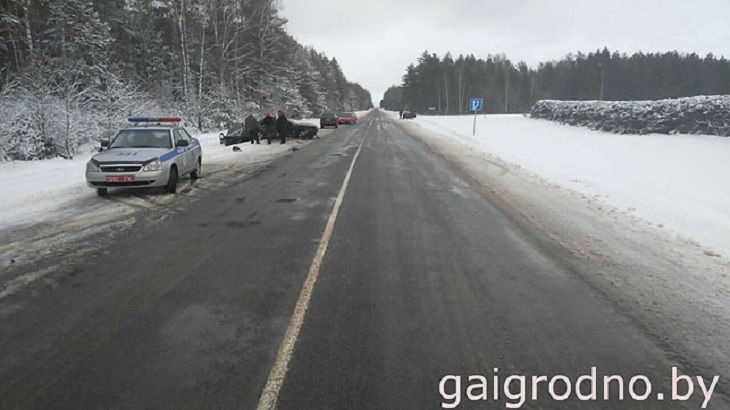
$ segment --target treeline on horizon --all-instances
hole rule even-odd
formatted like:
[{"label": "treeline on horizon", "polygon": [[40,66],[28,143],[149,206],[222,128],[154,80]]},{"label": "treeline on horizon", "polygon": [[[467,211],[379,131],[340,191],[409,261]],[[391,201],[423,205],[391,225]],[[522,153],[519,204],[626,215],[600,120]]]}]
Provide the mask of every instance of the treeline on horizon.
[{"label": "treeline on horizon", "polygon": [[285,31],[286,20],[279,16],[277,0],[57,0],[0,0],[0,112],[0,159],[31,159],[58,156],[71,157],[78,145],[111,132],[129,115],[181,115],[192,124],[206,129],[244,118],[246,112],[258,113],[281,109],[296,117],[316,115],[325,110],[354,110],[371,108],[370,92],[346,79],[337,61],[299,43]]},{"label": "treeline on horizon", "polygon": [[677,52],[625,54],[605,49],[586,54],[570,54],[561,60],[541,63],[537,68],[531,68],[525,62],[514,63],[502,54],[488,56],[485,60],[471,55],[454,58],[448,53],[442,57],[428,52],[422,53],[416,64],[411,64],[403,77],[402,85],[388,88],[380,105],[389,110],[411,110],[427,114],[429,107],[436,107],[436,114],[468,114],[468,98],[484,96],[486,113],[527,113],[536,101],[545,99],[566,100],[651,100],[699,95],[730,94],[730,61],[711,55],[701,57],[695,53],[685,54]]}]

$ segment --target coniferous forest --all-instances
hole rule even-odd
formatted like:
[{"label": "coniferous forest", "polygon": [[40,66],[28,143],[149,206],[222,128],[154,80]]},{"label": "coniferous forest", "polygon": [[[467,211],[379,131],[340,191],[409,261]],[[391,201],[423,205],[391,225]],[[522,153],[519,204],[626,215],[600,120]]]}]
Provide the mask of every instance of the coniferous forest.
[{"label": "coniferous forest", "polygon": [[604,49],[587,54],[571,54],[560,60],[542,63],[533,69],[523,62],[514,63],[503,55],[491,55],[484,59],[471,55],[454,58],[448,53],[442,57],[425,51],[416,62],[408,67],[401,86],[391,87],[386,93],[382,102],[384,108],[395,110],[408,109],[427,114],[429,107],[435,107],[438,114],[464,114],[468,112],[466,105],[470,97],[484,97],[486,113],[527,113],[536,101],[545,99],[566,100],[604,100],[608,101],[651,100],[701,95],[730,94],[730,61],[710,55],[684,54],[676,52],[623,54]]},{"label": "coniferous forest", "polygon": [[60,156],[70,159],[79,145],[110,135],[129,115],[182,115],[187,122],[202,129],[210,129],[244,117],[247,112],[261,113],[265,111],[283,109],[292,117],[317,115],[324,110],[347,110],[366,109],[371,106],[370,94],[359,85],[347,81],[337,61],[299,43],[285,31],[286,20],[279,16],[276,0],[0,0],[0,113],[0,159],[34,159]]}]

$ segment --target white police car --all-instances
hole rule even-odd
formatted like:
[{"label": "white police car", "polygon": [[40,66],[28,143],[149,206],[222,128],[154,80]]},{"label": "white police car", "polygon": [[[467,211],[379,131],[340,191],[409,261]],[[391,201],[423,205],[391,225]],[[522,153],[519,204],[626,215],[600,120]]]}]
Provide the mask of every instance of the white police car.
[{"label": "white police car", "polygon": [[103,196],[107,194],[109,188],[116,187],[131,188],[154,187],[164,187],[168,193],[174,193],[180,176],[189,174],[192,180],[200,177],[202,164],[202,151],[199,141],[191,136],[184,128],[179,126],[180,117],[166,117],[164,118],[128,118],[133,126],[119,130],[113,139],[102,141],[103,151],[91,158],[86,167],[86,179],[89,187],[97,189],[98,195]]}]

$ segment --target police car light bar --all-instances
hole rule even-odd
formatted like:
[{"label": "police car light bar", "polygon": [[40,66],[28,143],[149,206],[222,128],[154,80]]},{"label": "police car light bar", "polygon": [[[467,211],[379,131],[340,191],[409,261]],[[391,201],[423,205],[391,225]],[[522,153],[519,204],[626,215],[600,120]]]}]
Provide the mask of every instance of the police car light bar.
[{"label": "police car light bar", "polygon": [[181,117],[161,117],[157,118],[137,117],[128,118],[128,122],[135,123],[150,122],[154,123],[173,122],[177,123],[181,121]]}]

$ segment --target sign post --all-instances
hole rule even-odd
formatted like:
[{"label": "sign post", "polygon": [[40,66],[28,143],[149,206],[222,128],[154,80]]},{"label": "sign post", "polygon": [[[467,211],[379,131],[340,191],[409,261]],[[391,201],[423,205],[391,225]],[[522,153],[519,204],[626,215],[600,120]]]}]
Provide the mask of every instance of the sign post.
[{"label": "sign post", "polygon": [[484,100],[483,98],[469,98],[469,110],[474,112],[473,129],[473,136],[477,135],[476,134],[476,126],[477,114],[483,110]]}]

